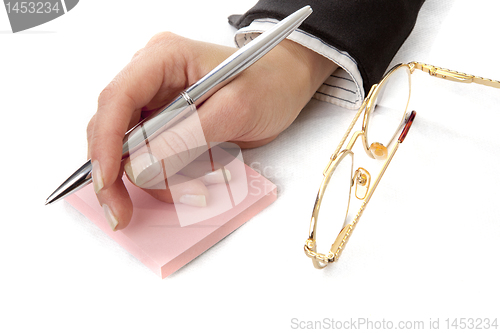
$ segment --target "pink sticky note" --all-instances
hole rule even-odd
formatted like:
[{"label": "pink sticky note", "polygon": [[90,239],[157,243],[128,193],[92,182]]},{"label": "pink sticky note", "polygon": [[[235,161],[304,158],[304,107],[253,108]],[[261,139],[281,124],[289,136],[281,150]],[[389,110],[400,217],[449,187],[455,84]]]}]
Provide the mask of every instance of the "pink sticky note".
[{"label": "pink sticky note", "polygon": [[[208,249],[266,207],[276,200],[277,193],[275,185],[255,171],[244,164],[239,159],[235,159],[224,167],[231,172],[231,181],[227,184],[221,184],[209,185],[209,199],[206,207],[198,208],[180,204],[166,204],[151,197],[142,190],[134,186],[125,178],[125,183],[133,202],[134,208],[133,217],[128,227],[123,230],[113,232],[107,223],[102,210],[95,196],[92,186],[87,187],[70,196],[66,200],[88,218],[114,240],[162,278],[166,277],[180,268]],[[212,149],[217,154],[222,152]]]}]

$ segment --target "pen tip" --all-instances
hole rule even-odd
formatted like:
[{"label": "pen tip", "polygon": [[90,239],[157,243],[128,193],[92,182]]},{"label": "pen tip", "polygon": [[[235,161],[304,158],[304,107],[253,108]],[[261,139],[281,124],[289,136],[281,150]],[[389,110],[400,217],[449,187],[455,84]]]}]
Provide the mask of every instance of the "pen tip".
[{"label": "pen tip", "polygon": [[309,5],[304,6],[301,10],[304,11],[311,13],[313,12],[313,10],[311,6]]}]

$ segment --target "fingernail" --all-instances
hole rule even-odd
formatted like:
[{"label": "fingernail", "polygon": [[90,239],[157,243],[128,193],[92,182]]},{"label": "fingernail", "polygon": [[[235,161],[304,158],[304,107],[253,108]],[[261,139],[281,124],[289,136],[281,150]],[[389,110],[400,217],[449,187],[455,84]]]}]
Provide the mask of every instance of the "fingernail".
[{"label": "fingernail", "polygon": [[196,195],[186,194],[180,197],[180,202],[184,204],[191,205],[189,206],[203,207],[207,206],[206,199],[205,195]]},{"label": "fingernail", "polygon": [[92,162],[92,178],[94,189],[94,190],[96,194],[103,188],[104,184],[103,180],[102,173],[99,162],[96,160]]},{"label": "fingernail", "polygon": [[104,204],[102,207],[104,211],[105,217],[109,225],[113,231],[116,231],[116,228],[118,224],[118,221],[112,212],[108,205]]},{"label": "fingernail", "polygon": [[141,186],[152,180],[162,172],[162,166],[154,156],[148,153],[145,153],[133,158],[125,164],[124,168],[128,176],[137,186]]},{"label": "fingernail", "polygon": [[225,183],[225,178],[226,177],[228,183],[231,179],[231,173],[226,169],[219,169],[212,172],[208,173],[203,176],[203,181],[208,184]]}]

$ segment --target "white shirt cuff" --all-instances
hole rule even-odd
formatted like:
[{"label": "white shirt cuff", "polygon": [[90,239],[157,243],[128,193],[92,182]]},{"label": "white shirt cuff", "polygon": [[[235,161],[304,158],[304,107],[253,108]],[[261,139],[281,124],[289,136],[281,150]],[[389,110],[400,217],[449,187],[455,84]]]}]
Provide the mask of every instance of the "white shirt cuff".
[{"label": "white shirt cuff", "polygon": [[[355,60],[346,52],[341,51],[318,38],[304,31],[297,29],[288,36],[289,39],[318,53],[336,63],[339,67],[322,85],[313,96],[313,98],[335,104],[348,109],[358,109],[361,105],[365,95],[362,78]],[[235,33],[235,42],[238,47],[242,47],[263,32],[269,29],[279,21],[275,19],[255,19],[249,26],[242,28]]]}]

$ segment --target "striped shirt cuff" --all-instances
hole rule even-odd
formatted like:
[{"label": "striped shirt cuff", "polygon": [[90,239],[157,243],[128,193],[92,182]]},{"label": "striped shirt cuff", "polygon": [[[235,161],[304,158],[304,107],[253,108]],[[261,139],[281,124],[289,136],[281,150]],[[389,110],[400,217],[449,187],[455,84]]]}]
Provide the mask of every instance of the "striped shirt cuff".
[{"label": "striped shirt cuff", "polygon": [[[355,60],[346,52],[341,51],[318,38],[304,31],[297,29],[289,35],[288,39],[293,41],[318,53],[336,63],[339,67],[322,85],[312,97],[316,99],[334,104],[350,109],[358,109],[361,105],[365,95],[362,78]],[[260,34],[275,25],[279,20],[268,18],[254,20],[249,26],[239,29],[235,35],[235,42],[238,47],[242,47],[255,38]]]}]

